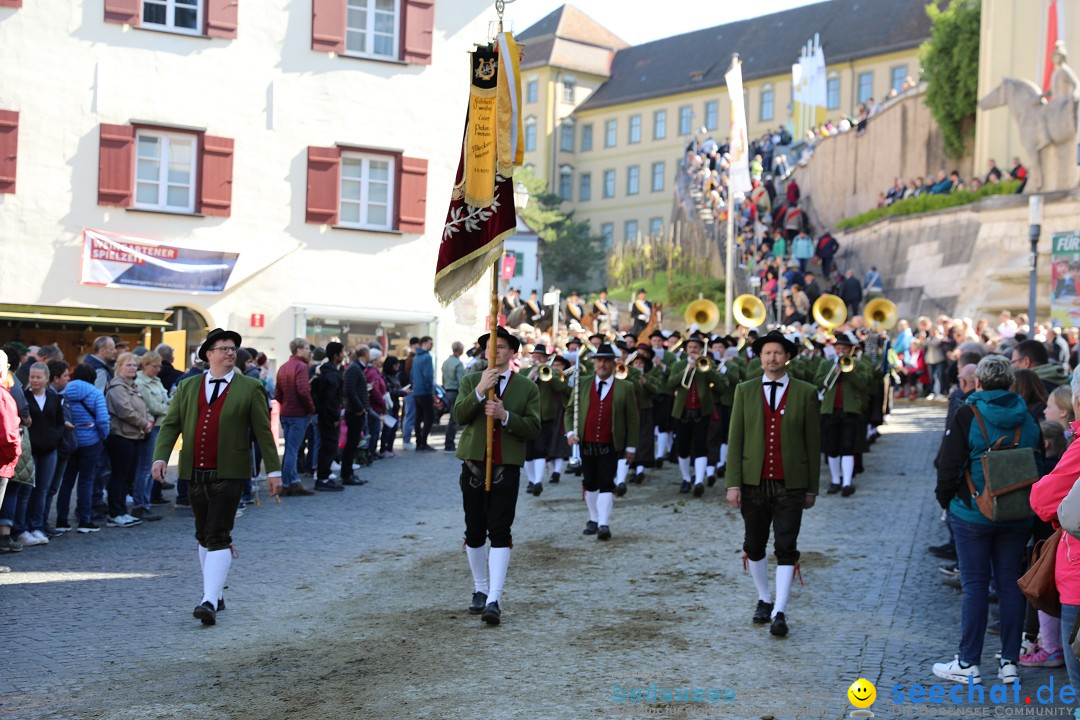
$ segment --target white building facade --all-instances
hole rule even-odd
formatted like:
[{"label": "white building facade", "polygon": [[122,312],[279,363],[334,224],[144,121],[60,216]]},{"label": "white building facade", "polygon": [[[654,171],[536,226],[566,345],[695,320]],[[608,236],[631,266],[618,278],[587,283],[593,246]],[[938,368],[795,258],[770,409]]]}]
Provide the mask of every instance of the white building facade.
[{"label": "white building facade", "polygon": [[87,351],[95,335],[115,333],[134,342],[157,343],[167,330],[187,330],[186,347],[197,346],[206,327],[229,327],[279,363],[287,357],[289,339],[305,336],[319,344],[338,338],[349,345],[378,339],[401,355],[410,336],[435,336],[437,354],[445,356],[452,340],[469,341],[483,331],[486,282],[445,310],[432,296],[435,261],[460,149],[468,91],[468,49],[484,39],[493,14],[491,0],[37,0],[0,0],[0,338],[34,344],[59,343],[70,361]]}]

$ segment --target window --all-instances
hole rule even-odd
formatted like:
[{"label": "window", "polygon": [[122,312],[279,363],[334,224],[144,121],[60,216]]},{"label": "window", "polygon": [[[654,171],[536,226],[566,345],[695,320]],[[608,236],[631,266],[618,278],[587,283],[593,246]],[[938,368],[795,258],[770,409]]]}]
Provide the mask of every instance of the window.
[{"label": "window", "polygon": [[581,152],[591,151],[593,148],[593,124],[586,124],[582,126],[581,147]]},{"label": "window", "polygon": [[858,91],[857,102],[864,103],[873,97],[873,72],[866,72],[858,74]]},{"label": "window", "polygon": [[346,13],[345,53],[349,55],[398,59],[397,30],[400,24],[398,17],[398,0],[347,0]]},{"label": "window", "polygon": [[537,139],[537,133],[536,118],[531,116],[526,118],[524,122],[525,142],[525,151],[536,151]]},{"label": "window", "polygon": [[663,230],[663,217],[654,217],[649,220],[649,232],[650,236],[656,237],[661,235]]},{"label": "window", "polygon": [[566,103],[574,103],[575,97],[576,80],[573,78],[567,78],[562,81],[562,100]]},{"label": "window", "polygon": [[679,110],[679,134],[684,136],[692,134],[692,128],[693,112],[691,106],[682,106]]},{"label": "window", "polygon": [[195,212],[196,136],[171,133],[155,133],[147,131],[138,131],[136,135],[136,176],[134,208],[187,213]]},{"label": "window", "polygon": [[832,110],[840,109],[840,79],[837,75],[827,78],[827,109]]},{"label": "window", "polygon": [[614,234],[614,224],[609,222],[601,224],[600,233],[603,240],[604,249],[607,250],[611,248],[613,244]]},{"label": "window", "polygon": [[652,192],[659,192],[664,190],[665,178],[665,161],[659,161],[652,164],[652,173],[651,188]]},{"label": "window", "polygon": [[718,101],[708,101],[705,106],[705,116],[704,125],[707,130],[715,130],[718,126]]},{"label": "window", "polygon": [[666,138],[666,110],[659,110],[654,113],[654,129],[653,140],[661,140]]},{"label": "window", "polygon": [[624,240],[627,242],[631,242],[636,241],[638,234],[638,224],[637,220],[627,220],[624,224]]},{"label": "window", "polygon": [[898,93],[902,91],[905,82],[907,77],[907,69],[905,64],[891,68],[890,73],[890,87]]},{"label": "window", "polygon": [[634,115],[629,118],[629,134],[628,141],[630,144],[641,143],[641,131],[642,119],[640,115]]},{"label": "window", "polygon": [[572,200],[572,168],[568,165],[564,165],[560,167],[559,182],[559,196],[565,201]]},{"label": "window", "polygon": [[767,84],[761,89],[760,121],[771,121],[774,117],[774,92],[772,84]]},{"label": "window", "polygon": [[162,29],[179,33],[201,35],[203,26],[202,21],[202,0],[143,0],[142,7],[142,25],[156,29]]},{"label": "window", "polygon": [[507,249],[505,252],[506,256],[515,258],[513,277],[515,278],[524,276],[525,255],[523,252]]},{"label": "window", "polygon": [[350,227],[392,230],[393,201],[392,182],[394,175],[394,160],[392,156],[375,155],[369,156],[346,152],[341,158],[340,225]]},{"label": "window", "polygon": [[585,202],[591,200],[591,173],[581,173],[579,179],[579,201]]},{"label": "window", "polygon": [[617,121],[613,119],[605,121],[605,147],[607,148],[614,147],[617,142]]},{"label": "window", "polygon": [[615,195],[615,170],[605,170],[603,177],[603,198],[613,198]]},{"label": "window", "polygon": [[574,121],[568,118],[562,121],[560,128],[560,150],[564,152],[574,152],[575,128]]},{"label": "window", "polygon": [[536,103],[538,96],[538,79],[531,79],[527,82],[526,89],[526,103]]},{"label": "window", "polygon": [[627,168],[627,180],[626,195],[637,195],[639,192],[639,185],[640,167],[636,165],[632,165]]}]

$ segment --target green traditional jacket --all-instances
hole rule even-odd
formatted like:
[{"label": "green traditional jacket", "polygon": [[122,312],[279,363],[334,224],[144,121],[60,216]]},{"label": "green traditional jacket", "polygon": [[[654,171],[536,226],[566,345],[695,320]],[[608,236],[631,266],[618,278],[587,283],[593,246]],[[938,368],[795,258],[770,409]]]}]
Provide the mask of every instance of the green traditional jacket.
[{"label": "green traditional jacket", "polygon": [[[792,489],[805,489],[807,493],[817,494],[820,474],[820,416],[815,387],[789,376],[787,397],[781,420],[781,451],[786,487]],[[736,389],[728,440],[729,447],[725,480],[726,487],[731,488],[760,484],[766,450],[764,394],[761,379],[756,379],[740,383]]]},{"label": "green traditional jacket", "polygon": [[[504,407],[510,416],[505,425],[497,418],[494,426],[500,435],[502,465],[524,465],[526,441],[537,437],[540,432],[540,398],[537,384],[518,374],[511,373],[502,397]],[[455,422],[464,429],[457,445],[456,458],[481,462],[486,459],[487,433],[487,416],[484,411],[484,402],[477,398],[476,389],[483,373],[469,373],[462,379],[460,391],[453,409]]]},{"label": "green traditional jacket", "polygon": [[[855,361],[854,369],[847,373],[841,373],[839,378],[833,386],[825,395],[821,402],[821,415],[832,414],[835,410],[834,405],[838,387],[843,386],[842,411],[846,413],[852,413],[861,414],[867,399],[868,390],[874,372],[867,362],[860,359]],[[814,384],[819,390],[823,387],[826,377],[835,363],[827,361],[818,366],[814,379]]]},{"label": "green traditional jacket", "polygon": [[571,390],[559,372],[553,368],[553,375],[551,381],[543,382],[529,378],[533,368],[525,368],[516,373],[524,379],[535,384],[539,390],[540,410],[540,418],[542,422],[551,421],[556,419],[560,402],[565,405],[571,396]]},{"label": "green traditional jacket", "polygon": [[747,366],[744,375],[745,380],[756,379],[763,376],[763,371],[760,358],[756,356],[747,362]]},{"label": "green traditional jacket", "polygon": [[[707,372],[695,372],[693,380],[700,400],[702,415],[706,417],[712,414],[716,401],[716,395],[723,393],[730,381],[726,373],[722,374],[717,371],[715,361],[710,360],[713,369]],[[680,360],[672,366],[667,381],[667,388],[674,393],[674,399],[672,411],[672,417],[681,419],[688,394],[688,389],[682,386],[682,379],[688,363],[688,358]]]},{"label": "green traditional jacket", "polygon": [[[268,472],[281,471],[281,465],[277,446],[272,434],[265,392],[260,381],[235,371],[221,412],[218,436],[218,477],[225,479],[250,479],[251,473],[250,430],[259,446]],[[153,454],[153,461],[168,461],[178,438],[182,435],[184,439],[179,458],[179,478],[191,480],[199,414],[199,393],[204,391],[204,375],[198,375],[186,379],[178,385],[160,428]]]},{"label": "green traditional jacket", "polygon": [[736,359],[726,360],[725,365],[727,369],[725,374],[729,377],[726,387],[720,392],[719,399],[720,404],[726,407],[733,406],[735,390],[738,384],[744,380],[744,370],[740,363],[736,362]]},{"label": "green traditional jacket", "polygon": [[[626,380],[619,380],[611,376],[613,384],[608,397],[613,399],[612,414],[613,423],[612,434],[615,451],[622,452],[628,447],[636,447],[639,435],[640,420],[635,391],[631,383]],[[596,378],[595,375],[585,375],[577,387],[579,408],[576,416],[573,402],[568,403],[566,426],[576,433],[579,440],[583,440],[585,436],[585,424]]]}]

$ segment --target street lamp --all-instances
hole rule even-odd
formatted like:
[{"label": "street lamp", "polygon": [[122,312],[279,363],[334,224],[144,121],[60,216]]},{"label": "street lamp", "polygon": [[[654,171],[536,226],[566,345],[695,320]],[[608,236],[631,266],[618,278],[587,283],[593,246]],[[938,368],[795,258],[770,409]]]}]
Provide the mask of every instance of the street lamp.
[{"label": "street lamp", "polygon": [[526,209],[530,196],[529,190],[523,182],[519,180],[514,185],[513,191],[515,208],[519,210]]},{"label": "street lamp", "polygon": [[1043,212],[1043,198],[1036,194],[1029,197],[1029,233],[1030,249],[1029,272],[1029,337],[1033,336],[1036,323],[1037,252],[1037,248],[1040,236]]}]

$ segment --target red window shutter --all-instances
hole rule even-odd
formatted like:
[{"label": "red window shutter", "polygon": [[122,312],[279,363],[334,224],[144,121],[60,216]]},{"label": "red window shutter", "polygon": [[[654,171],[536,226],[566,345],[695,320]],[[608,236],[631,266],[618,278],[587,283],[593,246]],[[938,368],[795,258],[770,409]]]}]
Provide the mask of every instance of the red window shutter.
[{"label": "red window shutter", "polygon": [[306,222],[310,223],[335,225],[338,221],[341,165],[340,152],[337,147],[325,148],[309,146],[308,151],[307,186]]},{"label": "red window shutter", "polygon": [[206,215],[229,217],[231,210],[231,200],[234,148],[234,139],[206,135],[202,138],[199,162],[201,170],[199,204],[198,211]]},{"label": "red window shutter", "polygon": [[206,0],[206,34],[211,37],[228,38],[236,38],[238,25],[238,8],[239,0]]},{"label": "red window shutter", "polygon": [[0,0],[0,7],[9,7],[18,8],[22,7],[22,0]]},{"label": "red window shutter", "polygon": [[405,62],[413,64],[431,64],[435,15],[434,0],[403,0],[404,7],[403,30],[403,47],[402,58]]},{"label": "red window shutter", "polygon": [[18,125],[19,114],[15,111],[0,110],[0,193],[15,193],[16,183]]},{"label": "red window shutter", "polygon": [[98,204],[125,207],[131,206],[133,198],[133,174],[135,127],[128,125],[117,125],[101,124],[100,130]]},{"label": "red window shutter", "polygon": [[109,22],[127,24],[136,26],[139,25],[140,17],[141,0],[105,0],[104,5],[104,21]]},{"label": "red window shutter", "polygon": [[346,0],[312,0],[312,49],[317,51],[334,52],[345,52]]},{"label": "red window shutter", "polygon": [[400,162],[400,170],[398,174],[399,206],[397,229],[404,233],[423,233],[425,228],[428,160],[424,159],[401,157]]}]

